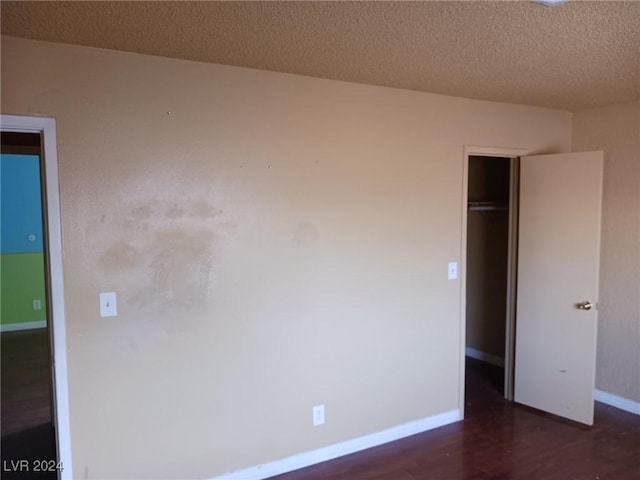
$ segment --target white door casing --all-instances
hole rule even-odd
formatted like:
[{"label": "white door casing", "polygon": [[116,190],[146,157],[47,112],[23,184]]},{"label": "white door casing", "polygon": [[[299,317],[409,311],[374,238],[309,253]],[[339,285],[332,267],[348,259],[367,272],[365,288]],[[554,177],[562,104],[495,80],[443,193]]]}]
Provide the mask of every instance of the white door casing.
[{"label": "white door casing", "polygon": [[50,314],[53,343],[53,360],[54,403],[52,407],[56,434],[57,459],[62,470],[58,470],[59,478],[64,480],[73,478],[71,454],[71,449],[67,368],[66,327],[64,299],[64,288],[62,258],[62,243],[56,135],[56,123],[54,118],[10,115],[0,115],[0,130],[8,132],[37,133],[42,135],[42,146],[44,162],[44,196],[46,208],[43,212],[46,217],[46,243],[44,247],[47,251],[49,283],[49,303],[46,308]]}]

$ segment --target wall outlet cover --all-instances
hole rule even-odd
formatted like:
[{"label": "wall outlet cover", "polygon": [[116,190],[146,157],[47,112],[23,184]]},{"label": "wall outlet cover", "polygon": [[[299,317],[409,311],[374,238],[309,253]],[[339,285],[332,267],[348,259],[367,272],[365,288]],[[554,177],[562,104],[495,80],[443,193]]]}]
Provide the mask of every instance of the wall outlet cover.
[{"label": "wall outlet cover", "polygon": [[313,407],[313,426],[317,426],[321,425],[325,423],[325,409],[324,405],[318,405]]}]

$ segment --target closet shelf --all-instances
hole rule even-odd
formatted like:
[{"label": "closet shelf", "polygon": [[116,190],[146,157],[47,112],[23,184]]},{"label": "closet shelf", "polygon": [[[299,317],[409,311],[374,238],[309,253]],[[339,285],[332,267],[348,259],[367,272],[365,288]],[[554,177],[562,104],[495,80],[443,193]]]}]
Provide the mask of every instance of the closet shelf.
[{"label": "closet shelf", "polygon": [[468,202],[468,211],[501,211],[508,210],[508,205],[503,203],[494,202],[488,201],[483,202]]}]

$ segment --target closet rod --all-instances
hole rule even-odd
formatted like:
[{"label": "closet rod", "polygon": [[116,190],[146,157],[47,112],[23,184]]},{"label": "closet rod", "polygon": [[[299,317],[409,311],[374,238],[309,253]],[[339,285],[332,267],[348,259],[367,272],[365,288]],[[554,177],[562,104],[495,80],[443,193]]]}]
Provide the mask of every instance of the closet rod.
[{"label": "closet rod", "polygon": [[508,205],[495,202],[468,202],[468,211],[500,211],[508,209]]}]

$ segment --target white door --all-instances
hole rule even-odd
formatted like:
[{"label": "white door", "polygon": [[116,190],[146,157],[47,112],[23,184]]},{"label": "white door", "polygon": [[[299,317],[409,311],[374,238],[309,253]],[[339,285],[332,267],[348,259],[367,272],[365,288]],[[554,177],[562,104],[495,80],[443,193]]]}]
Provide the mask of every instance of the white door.
[{"label": "white door", "polygon": [[589,425],[593,424],[594,401],[599,258],[603,155],[602,151],[522,157],[520,171],[520,195],[518,269],[514,396],[515,401],[541,410]]}]

